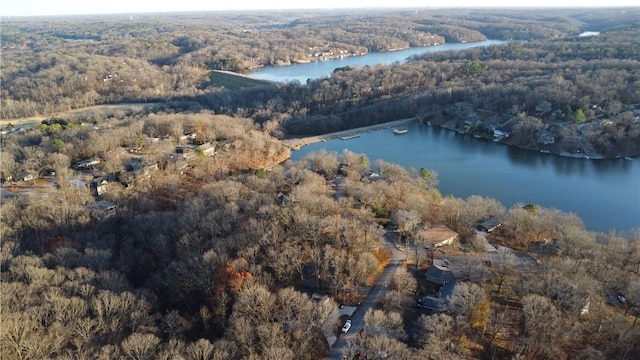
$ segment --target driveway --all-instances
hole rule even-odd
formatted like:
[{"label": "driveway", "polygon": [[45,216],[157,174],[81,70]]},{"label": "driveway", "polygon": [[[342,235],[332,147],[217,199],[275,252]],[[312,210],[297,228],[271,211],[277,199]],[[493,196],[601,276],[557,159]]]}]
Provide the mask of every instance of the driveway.
[{"label": "driveway", "polygon": [[381,301],[387,288],[387,286],[392,280],[397,270],[401,267],[406,255],[405,252],[400,250],[396,245],[394,234],[385,230],[384,237],[386,242],[386,246],[392,253],[392,258],[389,264],[385,268],[378,278],[374,286],[370,288],[369,292],[361,304],[355,311],[351,318],[352,322],[352,326],[347,334],[341,334],[333,345],[326,359],[340,360],[350,347],[358,333],[362,331],[364,327],[364,317],[367,311],[375,308],[376,304]]}]

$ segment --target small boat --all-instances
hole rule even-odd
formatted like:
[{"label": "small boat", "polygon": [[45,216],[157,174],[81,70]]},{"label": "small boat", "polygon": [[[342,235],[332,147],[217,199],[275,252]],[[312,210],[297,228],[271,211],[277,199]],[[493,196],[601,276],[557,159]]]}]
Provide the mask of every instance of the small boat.
[{"label": "small boat", "polygon": [[623,158],[626,160],[634,160],[630,157],[627,156]]},{"label": "small boat", "polygon": [[406,129],[395,129],[394,128],[393,133],[397,135],[405,134],[409,131]]}]

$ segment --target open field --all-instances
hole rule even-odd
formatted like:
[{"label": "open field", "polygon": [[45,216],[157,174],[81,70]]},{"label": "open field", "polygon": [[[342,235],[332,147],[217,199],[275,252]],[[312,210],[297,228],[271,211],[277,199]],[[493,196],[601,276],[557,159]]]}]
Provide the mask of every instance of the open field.
[{"label": "open field", "polygon": [[255,79],[244,75],[226,71],[213,70],[210,74],[210,85],[217,87],[224,87],[231,90],[248,87],[269,85],[273,83],[265,80]]},{"label": "open field", "polygon": [[124,104],[120,104],[100,105],[77,109],[61,112],[59,112],[45,116],[38,116],[13,119],[6,119],[0,120],[0,126],[5,126],[12,123],[14,126],[31,127],[50,117],[63,117],[69,115],[84,115],[99,114],[103,116],[108,116],[119,112],[140,111],[147,107],[151,107],[160,103],[126,103]]}]

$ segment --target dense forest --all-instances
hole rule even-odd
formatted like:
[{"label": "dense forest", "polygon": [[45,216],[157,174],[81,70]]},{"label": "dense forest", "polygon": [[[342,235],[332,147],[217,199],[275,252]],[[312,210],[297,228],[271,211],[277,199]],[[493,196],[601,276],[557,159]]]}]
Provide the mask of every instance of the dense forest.
[{"label": "dense forest", "polygon": [[[407,169],[350,152],[312,154],[300,162],[261,167],[286,149],[250,121],[202,112],[197,114],[154,113],[124,114],[86,124],[86,118],[68,118],[65,127],[57,123],[5,138],[2,155],[3,171],[10,165],[35,171],[42,167],[56,170],[30,185],[3,186],[2,212],[2,295],[1,348],[3,358],[30,359],[38,358],[81,359],[122,358],[147,359],[319,359],[327,353],[326,331],[339,331],[338,304],[357,305],[390,259],[387,237],[419,250],[406,252],[406,264],[397,271],[379,306],[365,315],[366,328],[353,340],[360,351],[389,354],[394,359],[516,358],[531,359],[587,358],[592,359],[632,359],[640,355],[640,277],[640,232],[589,233],[574,215],[522,203],[508,210],[494,200],[477,196],[461,199],[439,195],[436,174],[426,169]],[[455,259],[464,265],[465,280],[456,285],[447,311],[427,314],[414,307],[418,293],[430,294],[423,275],[433,259],[456,253],[457,245],[426,254],[421,250],[429,240],[420,234],[435,224],[444,224],[460,234],[460,246],[468,251]],[[129,187],[111,179],[106,192],[98,196],[72,179],[122,173],[137,159],[161,165],[152,174]],[[529,259],[524,262],[502,249],[492,267],[483,262],[484,246],[473,231],[476,221],[493,217],[504,224],[488,238],[493,244],[510,246]],[[183,133],[194,134],[194,143],[215,143],[221,149],[213,156],[198,155],[188,158],[188,168],[173,166],[174,146],[187,148]],[[100,160],[92,169],[70,170],[71,162],[84,155]],[[117,204],[115,210],[99,211],[98,204]],[[153,135],[165,140],[141,141]],[[381,175],[373,182],[371,170]],[[615,297],[625,295],[624,304]]]},{"label": "dense forest", "polygon": [[[349,337],[350,346],[341,350],[345,359],[638,359],[640,350],[640,231],[597,233],[587,231],[577,216],[531,204],[518,204],[508,209],[493,199],[475,196],[462,199],[439,194],[437,174],[427,168],[409,169],[354,153],[314,153],[297,162],[287,161],[290,154],[278,137],[317,134],[411,117],[457,130],[487,134],[493,127],[512,133],[504,142],[537,149],[542,131],[556,135],[550,149],[603,154],[640,155],[640,126],[638,119],[640,55],[638,9],[504,10],[455,10],[233,13],[47,18],[3,18],[1,92],[2,130],[0,160],[1,189],[0,224],[0,357],[8,359],[321,359],[331,352],[332,339]],[[488,38],[506,40],[504,45],[416,57],[403,64],[337,69],[331,77],[306,82],[228,87],[216,86],[214,70],[243,72],[257,66],[282,65],[327,57]],[[362,331],[344,334],[345,308],[364,308],[376,288],[384,293],[364,315]],[[448,295],[428,277],[439,264],[457,269]],[[120,103],[143,103],[126,111],[62,113],[73,108]],[[428,231],[443,227],[457,236],[454,242],[436,247]],[[478,232],[478,225],[496,223],[489,233]],[[388,269],[393,269],[390,283],[378,283]],[[599,36],[579,37],[586,30],[602,32]],[[424,303],[435,298],[439,305],[426,310]]]}]

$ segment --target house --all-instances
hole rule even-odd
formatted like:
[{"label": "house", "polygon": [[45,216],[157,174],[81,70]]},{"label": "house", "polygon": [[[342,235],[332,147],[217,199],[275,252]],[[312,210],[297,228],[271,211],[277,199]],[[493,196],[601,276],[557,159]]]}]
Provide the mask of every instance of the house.
[{"label": "house", "polygon": [[502,222],[501,224],[496,217],[493,216],[478,222],[476,226],[476,229],[483,232],[490,233],[501,226]]},{"label": "house", "polygon": [[78,170],[92,170],[94,166],[100,164],[100,160],[98,159],[84,159],[74,164],[73,167]]},{"label": "house", "polygon": [[457,282],[451,282],[441,286],[436,294],[423,297],[420,301],[421,307],[431,310],[435,312],[439,312],[446,311],[450,306],[449,302],[454,289]]},{"label": "house", "polygon": [[97,177],[92,180],[90,184],[90,188],[94,194],[95,195],[100,196],[106,193],[107,191],[107,186],[109,182],[110,179],[108,177],[104,176],[105,177]]},{"label": "house", "polygon": [[550,145],[555,143],[555,134],[547,130],[541,130],[537,136],[537,142],[543,145]]},{"label": "house", "polygon": [[158,164],[150,161],[143,158],[135,158],[130,162],[126,165],[127,172],[128,171],[143,170],[150,171],[154,171],[159,169]]},{"label": "house", "polygon": [[201,145],[199,145],[196,149],[196,151],[201,151],[203,155],[208,156],[210,156],[215,155],[216,151],[215,152],[216,149],[215,144],[209,143],[205,143]]},{"label": "house", "polygon": [[115,215],[117,210],[117,204],[113,202],[105,200],[102,200],[86,206],[90,214],[94,219],[101,220],[107,219]]},{"label": "house", "polygon": [[158,163],[154,164],[151,164],[139,167],[134,170],[129,171],[121,175],[119,180],[124,186],[129,187],[133,186],[133,185],[142,180],[150,179],[152,175],[152,172],[158,170]]},{"label": "house", "polygon": [[189,164],[187,160],[182,156],[177,154],[173,154],[175,155],[170,155],[167,161],[166,169],[170,170],[181,175],[184,175],[189,166]]},{"label": "house", "polygon": [[141,167],[144,163],[144,162],[143,158],[138,157],[133,159],[125,166],[127,170],[128,171],[132,171],[137,169]]},{"label": "house", "polygon": [[425,274],[426,280],[436,284],[443,285],[449,283],[455,282],[463,278],[462,272],[452,269],[449,261],[445,259],[434,259],[432,264],[429,268]]},{"label": "house", "polygon": [[195,156],[195,154],[193,150],[193,148],[180,146],[177,146],[175,150],[175,155],[173,156],[174,158],[189,159]]},{"label": "house", "polygon": [[197,133],[193,132],[186,132],[188,133],[184,133],[180,138],[180,140],[195,140],[197,137]]},{"label": "house", "polygon": [[553,110],[550,103],[546,102],[544,102],[535,106],[536,115],[539,116],[543,116],[549,113]]},{"label": "house", "polygon": [[493,131],[493,135],[494,139],[500,139],[500,140],[509,136],[510,135],[506,132],[496,129],[494,130]]},{"label": "house", "polygon": [[19,173],[17,177],[17,181],[24,181],[22,182],[34,181],[35,179],[35,177],[33,173],[28,171],[23,171]]},{"label": "house", "polygon": [[367,170],[363,172],[361,177],[361,181],[370,183],[378,181],[389,181],[388,177],[384,176],[382,176],[379,174],[371,170]]},{"label": "house", "polygon": [[459,234],[453,230],[446,226],[442,224],[438,224],[429,228],[424,228],[418,233],[418,237],[426,241],[426,246],[431,248],[435,248],[446,245],[452,245],[459,238]]},{"label": "house", "polygon": [[345,176],[349,175],[348,174],[348,171],[350,167],[350,164],[348,163],[340,163],[338,167],[338,174]]}]

